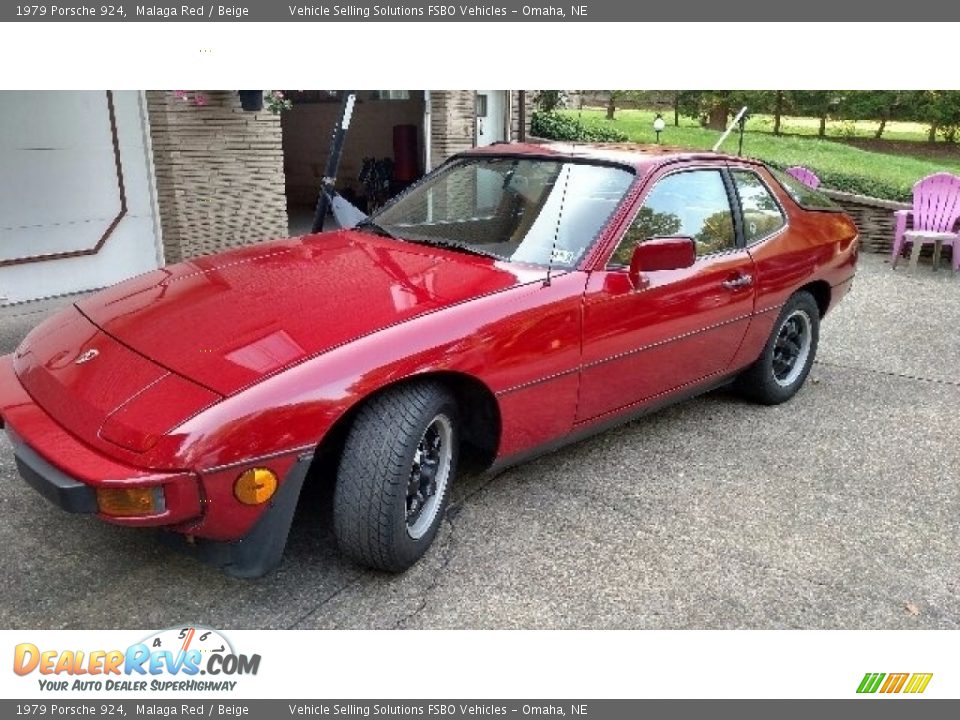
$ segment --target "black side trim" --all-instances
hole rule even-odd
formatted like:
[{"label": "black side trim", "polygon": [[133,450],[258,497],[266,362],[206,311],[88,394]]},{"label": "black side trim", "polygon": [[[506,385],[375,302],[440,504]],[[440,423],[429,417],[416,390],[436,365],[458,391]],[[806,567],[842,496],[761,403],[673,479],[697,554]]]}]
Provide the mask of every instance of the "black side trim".
[{"label": "black side trim", "polygon": [[267,509],[249,533],[239,540],[231,542],[218,542],[199,539],[194,543],[189,543],[183,535],[169,532],[160,535],[165,543],[201,561],[214,566],[233,577],[246,578],[261,577],[276,568],[281,562],[301,490],[313,457],[312,452],[300,457],[288,473]]},{"label": "black side trim", "polygon": [[498,397],[529,388],[533,386],[561,378],[571,374],[580,372],[581,368],[578,366],[573,368],[562,371],[546,376],[516,385],[496,392],[495,395]]},{"label": "black side trim", "polygon": [[15,460],[20,475],[33,489],[63,510],[74,513],[96,513],[98,509],[95,493],[91,487],[70,477],[45,460],[11,433],[8,433],[14,446]]},{"label": "black side trim", "polygon": [[484,473],[490,475],[495,475],[511,467],[558,450],[567,445],[575,443],[664,408],[719,388],[731,382],[739,372],[739,370],[706,379],[701,382],[661,396],[657,396],[647,402],[616,411],[595,421],[587,421],[585,425],[576,426],[566,435],[525,451],[495,461]]}]

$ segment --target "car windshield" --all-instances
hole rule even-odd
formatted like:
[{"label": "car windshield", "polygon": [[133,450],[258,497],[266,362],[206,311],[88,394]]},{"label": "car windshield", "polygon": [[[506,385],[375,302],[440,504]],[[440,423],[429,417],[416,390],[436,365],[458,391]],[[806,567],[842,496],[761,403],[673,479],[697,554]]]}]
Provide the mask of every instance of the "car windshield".
[{"label": "car windshield", "polygon": [[392,235],[410,241],[437,245],[512,261],[569,268],[574,267],[593,242],[624,196],[635,176],[628,168],[557,160],[510,157],[470,157],[457,160],[371,217],[372,224]]}]

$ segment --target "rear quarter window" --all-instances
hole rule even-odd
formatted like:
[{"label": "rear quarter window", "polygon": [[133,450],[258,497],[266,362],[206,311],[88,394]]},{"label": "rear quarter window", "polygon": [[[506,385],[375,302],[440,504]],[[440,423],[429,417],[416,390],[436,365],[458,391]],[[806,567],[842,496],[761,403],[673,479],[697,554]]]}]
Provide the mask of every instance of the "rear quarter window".
[{"label": "rear quarter window", "polygon": [[785,226],[786,220],[776,199],[758,175],[753,172],[745,170],[732,170],[732,175],[741,207],[744,237],[747,244],[752,244],[773,234]]},{"label": "rear quarter window", "polygon": [[842,208],[825,194],[806,185],[790,175],[779,170],[768,168],[771,174],[798,205],[805,209],[821,211],[834,211],[841,212]]}]

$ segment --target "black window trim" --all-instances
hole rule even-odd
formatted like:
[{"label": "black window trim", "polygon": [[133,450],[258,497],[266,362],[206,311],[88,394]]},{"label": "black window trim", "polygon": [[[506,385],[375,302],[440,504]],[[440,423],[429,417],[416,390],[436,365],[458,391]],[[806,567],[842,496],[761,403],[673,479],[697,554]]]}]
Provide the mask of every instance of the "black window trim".
[{"label": "black window trim", "polygon": [[738,250],[746,248],[743,216],[739,193],[729,167],[723,167],[721,173],[728,197],[728,202],[731,208],[735,234],[735,246]]},{"label": "black window trim", "polygon": [[[743,245],[748,248],[768,240],[786,231],[790,225],[789,216],[778,196],[770,187],[761,174],[751,167],[743,166],[728,166],[727,170],[730,174],[731,185],[736,195],[736,205],[741,224],[741,231],[743,227],[743,216],[742,203],[733,174],[737,172],[749,173],[755,176],[774,201],[783,220],[783,224],[779,228]],[[746,237],[744,232],[741,239],[745,242]],[[789,196],[789,191],[785,190]]]}]

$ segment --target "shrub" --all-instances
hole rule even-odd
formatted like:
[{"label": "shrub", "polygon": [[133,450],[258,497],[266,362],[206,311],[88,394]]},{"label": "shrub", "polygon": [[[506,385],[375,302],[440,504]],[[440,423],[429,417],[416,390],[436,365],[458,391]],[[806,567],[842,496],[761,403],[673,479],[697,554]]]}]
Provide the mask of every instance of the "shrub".
[{"label": "shrub", "polygon": [[912,187],[908,185],[902,186],[879,179],[851,174],[835,172],[818,173],[824,187],[837,190],[876,198],[906,202],[910,202],[912,198]]},{"label": "shrub", "polygon": [[[820,170],[814,165],[807,166],[816,173],[821,180],[822,188],[882,199],[904,202],[910,202],[912,198],[912,186],[908,184],[902,185],[879,179],[855,174]],[[786,165],[768,162],[769,166],[784,170]]]},{"label": "shrub", "polygon": [[843,120],[840,126],[836,133],[837,136],[845,138],[856,138],[858,135],[857,127],[855,122],[851,120]]},{"label": "shrub", "polygon": [[591,142],[623,142],[628,140],[627,134],[617,129],[592,123],[588,124],[581,123],[577,118],[553,112],[534,112],[531,121],[531,134],[535,136],[550,139],[566,141]]}]

